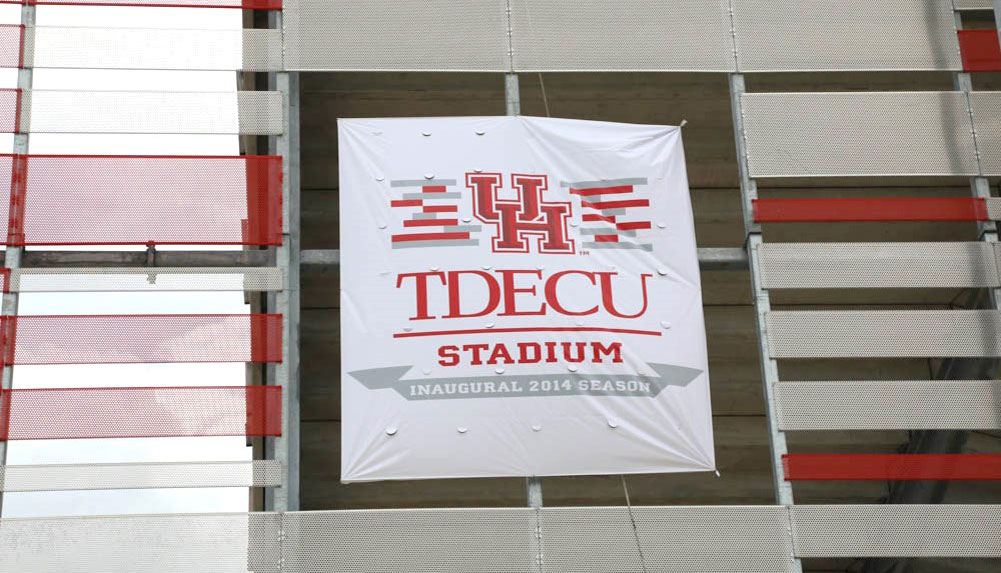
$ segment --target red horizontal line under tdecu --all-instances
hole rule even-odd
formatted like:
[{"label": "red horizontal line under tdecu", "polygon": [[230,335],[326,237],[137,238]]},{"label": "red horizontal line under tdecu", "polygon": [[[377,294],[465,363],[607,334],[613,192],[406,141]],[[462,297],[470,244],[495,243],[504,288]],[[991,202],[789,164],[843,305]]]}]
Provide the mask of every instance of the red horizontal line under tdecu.
[{"label": "red horizontal line under tdecu", "polygon": [[662,336],[661,332],[630,329],[591,327],[513,327],[509,328],[475,329],[420,332],[407,332],[394,334],[393,338],[399,338],[477,334],[527,332],[605,332],[654,336]]},{"label": "red horizontal line under tdecu", "polygon": [[786,481],[839,480],[1001,480],[1001,455],[989,454],[787,454],[783,456]]}]

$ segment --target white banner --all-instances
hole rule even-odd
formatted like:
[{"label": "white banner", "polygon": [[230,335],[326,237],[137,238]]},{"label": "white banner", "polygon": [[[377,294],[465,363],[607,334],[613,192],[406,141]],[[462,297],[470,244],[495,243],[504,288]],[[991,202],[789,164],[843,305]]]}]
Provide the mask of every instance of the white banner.
[{"label": "white banner", "polygon": [[715,470],[705,335],[695,238],[680,128],[527,117],[466,117],[339,120],[341,233],[342,481],[460,477],[572,475],[699,471]]}]

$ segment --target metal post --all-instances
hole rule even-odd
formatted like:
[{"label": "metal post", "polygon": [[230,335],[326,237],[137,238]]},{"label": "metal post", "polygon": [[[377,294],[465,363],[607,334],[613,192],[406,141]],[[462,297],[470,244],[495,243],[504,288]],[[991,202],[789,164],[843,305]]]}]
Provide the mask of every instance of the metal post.
[{"label": "metal post", "polygon": [[[506,115],[511,116],[520,115],[520,94],[519,79],[517,74],[512,72],[505,74],[505,93]],[[529,507],[537,508],[541,508],[543,504],[543,500],[541,480],[536,476],[530,476],[526,478],[526,486],[527,502]]]},{"label": "metal post", "polygon": [[[3,266],[9,269],[15,269],[20,267],[24,248],[7,245]],[[16,292],[2,294],[2,308],[0,312],[4,316],[17,316],[19,296]],[[21,126],[15,126],[13,149],[15,155],[29,153],[29,136],[27,132],[19,133]],[[18,71],[17,88],[24,91],[30,90],[32,86],[33,74],[33,68],[20,68]],[[21,6],[21,25],[26,26],[34,26],[36,9],[32,3]],[[13,369],[11,365],[4,364],[0,376],[0,388],[7,390],[11,389],[13,385]],[[0,465],[6,465],[7,449],[7,441],[0,441]],[[0,491],[0,516],[2,516],[3,500],[3,495]]]},{"label": "metal post", "polygon": [[[761,286],[760,264],[757,247],[762,243],[761,226],[753,221],[753,200],[757,198],[757,188],[755,180],[750,177],[745,137],[741,99],[746,90],[743,74],[736,73],[729,76],[730,94],[740,180],[741,194],[746,236],[746,243],[756,315],[756,322],[768,429],[772,461],[773,479],[777,504],[788,506],[795,504],[791,483],[785,480],[782,458],[788,451],[785,434],[779,428],[773,387],[779,380],[777,362],[771,356],[766,328],[766,316],[770,309],[770,295]],[[794,571],[802,571],[801,560],[794,558]]]},{"label": "metal post", "polygon": [[[299,365],[300,277],[299,192],[300,162],[299,147],[299,74],[294,72],[273,73],[273,88],[283,95],[283,134],[271,140],[272,150],[283,158],[283,244],[275,250],[275,265],[283,271],[286,286],[283,290],[268,297],[269,310],[283,315],[282,362],[268,369],[268,383],[282,386],[282,435],[268,440],[267,457],[281,461],[284,473],[283,486],[265,491],[265,509],[272,511],[294,511],[299,509],[299,474],[300,432]],[[280,29],[282,25],[282,13],[274,10],[269,16],[271,27]]]},{"label": "metal post", "polygon": [[994,13],[996,24],[996,28],[1001,32],[1001,0],[993,0]]}]

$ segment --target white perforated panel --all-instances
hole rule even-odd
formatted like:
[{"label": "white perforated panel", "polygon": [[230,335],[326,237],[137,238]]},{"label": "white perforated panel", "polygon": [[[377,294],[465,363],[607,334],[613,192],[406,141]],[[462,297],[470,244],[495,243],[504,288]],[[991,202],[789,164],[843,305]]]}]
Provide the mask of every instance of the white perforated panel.
[{"label": "white perforated panel", "polygon": [[915,557],[932,556],[955,557],[1001,557],[1001,505],[862,505],[790,506],[797,555],[804,558],[821,557]]},{"label": "white perforated panel", "polygon": [[282,479],[281,464],[275,460],[216,462],[88,464],[0,466],[0,491],[13,492],[170,488],[251,487],[280,486]]},{"label": "white perforated panel", "polygon": [[751,93],[741,96],[751,173],[752,177],[788,177],[930,175],[977,175],[978,169],[971,125],[965,94],[958,92],[846,92],[842,93]]},{"label": "white perforated panel", "polygon": [[904,429],[1001,429],[1001,381],[943,380],[925,381],[865,381],[781,382],[775,385],[775,396],[780,430],[879,430]]},{"label": "white perforated panel", "polygon": [[154,29],[74,27],[31,27],[26,32],[25,59],[26,67],[51,68],[206,70],[276,71],[282,68],[281,30],[259,29],[236,30]]},{"label": "white perforated panel", "polygon": [[952,243],[764,243],[758,246],[762,287],[767,289],[796,288],[931,288],[954,287],[981,288],[1001,286],[993,244],[980,242]]},{"label": "white perforated panel", "polygon": [[26,519],[18,518],[3,519],[0,525],[0,573],[98,573],[121,572],[165,573],[169,572],[274,573],[279,572],[279,514],[257,513],[253,514],[148,515]]},{"label": "white perforated panel", "polygon": [[96,268],[30,268],[12,269],[10,277],[10,291],[15,292],[106,292],[129,291],[281,291],[284,283],[280,268],[244,268],[234,267],[190,268],[168,267],[144,268]]},{"label": "white perforated panel", "polygon": [[977,148],[980,154],[981,167],[983,175],[992,176],[1001,175],[1001,92],[971,92],[970,101],[976,133]]},{"label": "white perforated panel", "polygon": [[283,102],[280,92],[167,92],[34,90],[23,93],[22,130],[40,133],[105,133],[228,134],[277,135],[282,133]]},{"label": "white perforated panel", "polygon": [[506,71],[510,69],[509,46],[507,31],[506,0],[432,0],[421,2],[402,0],[356,0],[333,2],[326,0],[284,0],[285,64],[289,70],[438,71]]},{"label": "white perforated panel", "polygon": [[894,310],[846,311],[773,311],[766,314],[766,325],[772,358],[871,357],[1001,357],[1001,310],[930,310],[898,311]]},{"label": "white perforated panel", "polygon": [[514,64],[517,71],[707,71],[732,72],[735,68],[728,0],[678,0],[670,2],[651,2],[647,0],[511,0]]},{"label": "white perforated panel", "polygon": [[930,2],[926,0],[881,0],[877,2],[847,2],[840,0],[733,0],[739,68],[743,72],[784,71],[926,70],[958,70],[962,68],[952,8],[947,1]]},{"label": "white perforated panel", "polygon": [[993,10],[993,0],[953,0],[956,10]]}]

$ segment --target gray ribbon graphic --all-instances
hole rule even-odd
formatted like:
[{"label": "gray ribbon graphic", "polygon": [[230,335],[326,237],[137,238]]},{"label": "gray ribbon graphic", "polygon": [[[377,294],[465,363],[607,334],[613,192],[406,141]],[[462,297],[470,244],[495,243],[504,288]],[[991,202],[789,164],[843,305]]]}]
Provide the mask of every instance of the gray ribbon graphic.
[{"label": "gray ribbon graphic", "polygon": [[609,375],[574,373],[558,374],[503,375],[451,378],[402,379],[414,367],[408,366],[387,367],[355,371],[347,373],[370,390],[392,389],[408,400],[428,400],[582,395],[599,396],[656,397],[667,386],[685,387],[704,371],[696,369],[668,364],[648,363],[657,375]]}]

